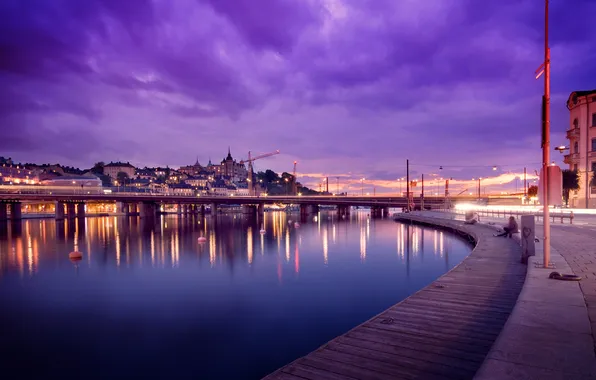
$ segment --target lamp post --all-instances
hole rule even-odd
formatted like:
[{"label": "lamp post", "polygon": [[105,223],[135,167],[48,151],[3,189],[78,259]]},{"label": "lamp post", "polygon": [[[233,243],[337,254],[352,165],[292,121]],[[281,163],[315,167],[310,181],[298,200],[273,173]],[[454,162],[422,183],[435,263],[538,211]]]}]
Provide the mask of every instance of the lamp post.
[{"label": "lamp post", "polygon": [[365,178],[361,178],[361,196],[365,195],[364,194],[363,189],[363,185]]},{"label": "lamp post", "polygon": [[542,101],[543,106],[542,113],[543,122],[542,141],[543,158],[542,161],[543,203],[543,250],[544,260],[543,264],[544,268],[548,268],[550,260],[550,229],[549,206],[549,181],[548,168],[550,160],[550,154],[549,150],[550,144],[550,66],[549,31],[549,1],[545,0],[545,28],[544,51],[544,62],[538,70],[536,78],[538,79],[543,72],[544,74],[544,93]]}]

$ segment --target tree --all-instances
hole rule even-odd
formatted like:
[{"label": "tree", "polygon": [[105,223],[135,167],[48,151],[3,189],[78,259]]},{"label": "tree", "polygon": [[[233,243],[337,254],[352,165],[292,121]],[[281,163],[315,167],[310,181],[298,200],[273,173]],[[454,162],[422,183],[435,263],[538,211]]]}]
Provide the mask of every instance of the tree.
[{"label": "tree", "polygon": [[119,184],[125,185],[126,183],[126,181],[129,177],[127,173],[123,172],[118,172],[117,175],[117,179]]},{"label": "tree", "polygon": [[571,190],[577,190],[580,188],[579,184],[580,180],[578,172],[573,170],[566,169],[562,171],[562,177],[563,185],[562,183],[563,191],[564,204],[568,206],[569,194]]},{"label": "tree", "polygon": [[534,185],[532,185],[528,187],[528,189],[527,193],[529,197],[536,197],[538,194],[538,186]]},{"label": "tree", "polygon": [[104,173],[104,169],[105,163],[101,161],[96,163],[95,163],[93,167],[91,169],[92,172],[98,174],[102,174]]}]

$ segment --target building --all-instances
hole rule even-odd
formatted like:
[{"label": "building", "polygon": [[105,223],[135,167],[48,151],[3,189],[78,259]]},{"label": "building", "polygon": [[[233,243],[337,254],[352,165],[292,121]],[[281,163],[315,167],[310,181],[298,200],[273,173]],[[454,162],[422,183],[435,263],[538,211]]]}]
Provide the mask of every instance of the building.
[{"label": "building", "polygon": [[136,169],[135,172],[135,177],[138,179],[148,179],[146,180],[156,179],[157,177],[154,170],[146,168],[142,169]]},{"label": "building", "polygon": [[5,163],[0,164],[0,184],[36,184],[39,182],[39,178],[35,174],[33,171],[25,168],[21,165],[16,164],[7,164],[5,160]]},{"label": "building", "polygon": [[198,175],[203,171],[203,167],[200,164],[197,157],[195,164],[181,167],[177,170],[180,172],[185,174],[189,176],[194,176]]},{"label": "building", "polygon": [[566,137],[569,141],[569,154],[565,155],[564,162],[569,165],[569,169],[578,171],[580,179],[580,190],[571,192],[569,201],[570,207],[591,208],[596,207],[596,184],[592,179],[596,170],[596,89],[589,91],[576,91],[571,93],[567,102],[567,107],[570,112],[570,121],[569,128],[566,133]]},{"label": "building", "polygon": [[220,176],[226,177],[233,181],[238,181],[247,178],[248,172],[243,162],[236,162],[232,157],[229,148],[227,157],[222,160],[220,166],[216,170],[216,174]]},{"label": "building", "polygon": [[209,178],[205,176],[199,176],[195,177],[189,177],[184,180],[184,183],[188,184],[194,187],[207,187],[209,180]]},{"label": "building", "polygon": [[119,172],[123,172],[127,174],[130,179],[134,178],[135,174],[136,168],[129,163],[128,162],[124,163],[120,162],[110,162],[109,164],[105,165],[103,169],[104,171],[104,175],[106,175],[113,179],[117,178]]}]

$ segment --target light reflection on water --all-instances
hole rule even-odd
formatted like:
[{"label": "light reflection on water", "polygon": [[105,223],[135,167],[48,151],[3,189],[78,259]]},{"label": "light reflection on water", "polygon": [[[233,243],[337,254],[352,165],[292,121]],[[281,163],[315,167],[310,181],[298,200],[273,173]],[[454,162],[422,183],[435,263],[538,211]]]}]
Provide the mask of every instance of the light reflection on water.
[{"label": "light reflection on water", "polygon": [[[423,287],[460,262],[471,251],[466,242],[441,231],[370,218],[365,212],[355,212],[345,221],[330,213],[300,220],[300,228],[293,224],[300,216],[276,212],[259,221],[239,215],[222,215],[215,217],[162,217],[156,220],[116,217],[89,218],[81,221],[26,220],[18,224],[0,224],[0,302],[4,311],[0,316],[0,335],[10,347],[10,355],[1,357],[0,364],[10,363],[10,357],[28,354],[41,357],[40,373],[62,374],[74,367],[91,369],[100,366],[102,371],[85,377],[110,378],[153,375],[153,371],[169,368],[169,377],[228,378],[257,378],[314,349]],[[84,260],[73,265],[67,257],[70,251],[83,251]],[[32,333],[13,326],[40,323],[38,315],[44,315],[42,324]],[[54,364],[60,355],[71,355],[67,366],[61,367]],[[229,360],[243,357],[239,364],[231,366]],[[187,362],[182,359],[186,354],[192,358]],[[197,242],[202,235],[207,242]]]}]

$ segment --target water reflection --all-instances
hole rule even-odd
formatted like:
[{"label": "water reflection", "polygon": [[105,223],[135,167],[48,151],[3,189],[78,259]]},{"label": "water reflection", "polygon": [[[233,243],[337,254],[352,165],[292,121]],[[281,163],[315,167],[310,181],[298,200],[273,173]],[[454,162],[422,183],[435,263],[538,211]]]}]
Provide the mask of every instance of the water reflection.
[{"label": "water reflection", "polygon": [[[33,324],[40,314],[44,316],[44,326],[32,333],[20,329],[16,342],[35,341],[37,345],[24,347],[22,352],[12,346],[11,355],[24,355],[29,351],[52,347],[36,354],[46,356],[48,363],[67,355],[76,368],[86,361],[102,360],[105,377],[116,378],[122,362],[113,358],[126,358],[139,372],[133,375],[151,377],[152,372],[143,363],[173,363],[181,378],[190,373],[199,378],[257,378],[314,349],[333,337],[360,323],[426,285],[458,263],[470,251],[466,243],[443,232],[386,220],[371,219],[366,213],[355,212],[345,219],[320,212],[317,219],[304,218],[299,228],[293,223],[299,216],[275,212],[258,221],[241,215],[166,217],[143,219],[136,217],[97,217],[80,221],[26,220],[21,223],[0,223],[0,304],[11,306],[15,311],[5,315],[0,334],[14,325]],[[77,343],[78,350],[54,348],[56,335]],[[250,364],[239,369],[229,365],[229,357],[245,357]],[[83,253],[83,261],[71,263],[67,254],[75,249]],[[180,360],[181,351],[171,347],[184,347],[193,360]],[[79,315],[90,316],[94,321],[76,321]],[[121,345],[124,332],[129,332],[127,345]],[[97,349],[94,344],[105,341],[105,349]],[[251,323],[238,323],[239,316]],[[139,353],[131,356],[130,347]]]},{"label": "water reflection", "polygon": [[[138,218],[107,217],[103,218],[91,218],[81,221],[26,220],[19,224],[9,223],[0,223],[0,275],[14,268],[18,273],[31,275],[39,271],[40,246],[55,245],[57,253],[45,252],[46,256],[54,256],[73,251],[84,251],[88,268],[94,265],[135,266],[142,267],[145,254],[152,267],[179,267],[184,254],[190,251],[196,252],[199,261],[207,253],[210,266],[225,265],[233,268],[236,257],[243,256],[248,264],[254,264],[255,234],[260,228],[256,221],[242,216],[229,217],[176,219],[163,217],[141,229]],[[391,228],[398,260],[409,264],[411,258],[424,262],[426,255],[443,258],[447,269],[452,239],[448,239],[445,232],[438,230],[428,230],[418,226],[386,222],[383,229]],[[332,243],[334,248],[340,239],[349,241],[349,224],[358,229],[359,255],[361,263],[366,262],[371,238],[371,228],[376,223],[365,215],[357,214],[349,220],[321,217],[311,223],[315,226],[323,257],[323,264],[329,265]],[[282,239],[284,246],[284,262],[289,263],[294,255],[295,272],[299,272],[299,246],[303,238],[297,232],[305,229],[309,221],[299,228],[288,222],[284,213],[272,213],[261,223],[266,232],[259,236],[259,248],[261,257],[270,251],[271,245],[276,246],[277,253],[281,255]],[[202,244],[197,243],[198,236],[207,236],[207,242]],[[342,223],[347,233],[343,236],[337,233]],[[246,232],[242,235],[234,232],[238,228]],[[99,257],[94,252],[104,252]],[[315,237],[309,234],[311,240]]]}]

